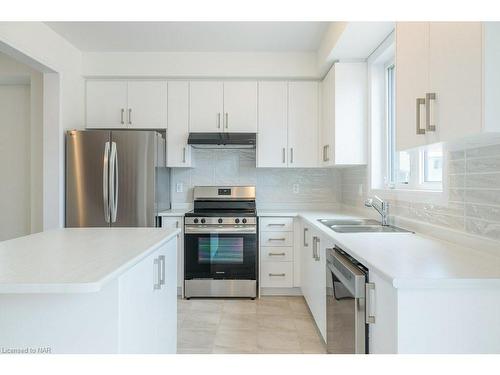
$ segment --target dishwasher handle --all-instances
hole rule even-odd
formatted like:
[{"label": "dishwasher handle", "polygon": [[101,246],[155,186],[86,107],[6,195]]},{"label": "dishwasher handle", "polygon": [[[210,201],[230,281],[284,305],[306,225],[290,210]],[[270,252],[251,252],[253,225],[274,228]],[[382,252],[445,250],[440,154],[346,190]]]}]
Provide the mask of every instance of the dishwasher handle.
[{"label": "dishwasher handle", "polygon": [[376,319],[375,304],[376,301],[375,296],[376,296],[375,291],[375,284],[370,282],[365,284],[365,297],[366,315],[366,319],[365,319],[367,324],[375,324]]}]

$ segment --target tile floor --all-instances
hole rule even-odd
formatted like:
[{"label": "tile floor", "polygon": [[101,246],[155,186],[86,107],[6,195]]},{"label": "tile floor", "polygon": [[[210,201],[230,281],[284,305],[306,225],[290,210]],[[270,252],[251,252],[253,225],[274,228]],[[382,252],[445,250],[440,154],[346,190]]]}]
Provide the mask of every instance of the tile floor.
[{"label": "tile floor", "polygon": [[223,354],[266,353],[325,353],[325,349],[314,322],[303,297],[264,297],[254,300],[224,299],[200,299],[186,300],[178,299],[178,353],[219,353]]}]

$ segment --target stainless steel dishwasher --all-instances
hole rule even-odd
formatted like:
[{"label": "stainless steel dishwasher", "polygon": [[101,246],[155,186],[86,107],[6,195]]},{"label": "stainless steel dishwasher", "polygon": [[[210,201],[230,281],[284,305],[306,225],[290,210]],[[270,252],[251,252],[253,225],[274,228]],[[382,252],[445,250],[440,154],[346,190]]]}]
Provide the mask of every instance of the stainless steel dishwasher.
[{"label": "stainless steel dishwasher", "polygon": [[341,249],[335,248],[326,250],[326,262],[327,284],[326,292],[327,306],[327,353],[344,354],[369,354],[368,341],[368,323],[375,323],[375,317],[366,312],[372,309],[367,304],[367,296],[375,285],[368,282],[368,269]]}]

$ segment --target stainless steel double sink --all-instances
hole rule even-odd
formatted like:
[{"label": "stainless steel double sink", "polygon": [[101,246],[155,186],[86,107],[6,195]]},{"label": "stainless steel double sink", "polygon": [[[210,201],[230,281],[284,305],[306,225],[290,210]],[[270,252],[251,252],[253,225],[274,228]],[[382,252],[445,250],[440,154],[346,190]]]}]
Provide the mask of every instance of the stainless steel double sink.
[{"label": "stainless steel double sink", "polygon": [[334,231],[340,233],[391,233],[402,232],[411,233],[413,232],[391,225],[383,226],[379,221],[371,219],[319,219],[318,221],[324,225],[328,227]]}]

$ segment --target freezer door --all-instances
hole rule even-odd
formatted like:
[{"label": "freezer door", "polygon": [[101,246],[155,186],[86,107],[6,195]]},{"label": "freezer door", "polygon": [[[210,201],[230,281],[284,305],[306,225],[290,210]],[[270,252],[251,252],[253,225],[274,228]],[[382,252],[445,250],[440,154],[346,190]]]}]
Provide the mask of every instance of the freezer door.
[{"label": "freezer door", "polygon": [[108,181],[107,168],[109,161],[110,139],[110,132],[97,130],[93,131],[73,131],[66,132],[66,190],[65,223],[66,227],[104,227],[110,225],[110,215],[107,197],[107,186]]},{"label": "freezer door", "polygon": [[121,227],[155,227],[155,183],[156,179],[155,170],[156,154],[157,150],[156,141],[156,131],[112,131],[111,135],[110,182],[110,201],[112,226]]}]

